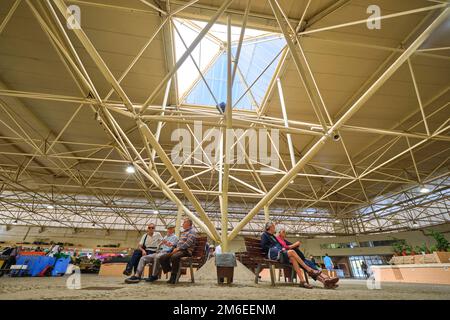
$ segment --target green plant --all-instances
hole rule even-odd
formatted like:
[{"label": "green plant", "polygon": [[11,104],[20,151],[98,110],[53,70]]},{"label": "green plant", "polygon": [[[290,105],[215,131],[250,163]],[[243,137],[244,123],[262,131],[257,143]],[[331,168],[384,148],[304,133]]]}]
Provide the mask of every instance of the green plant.
[{"label": "green plant", "polygon": [[395,254],[400,255],[401,255],[403,251],[405,248],[405,241],[403,240],[397,240],[397,241],[393,243],[392,247]]},{"label": "green plant", "polygon": [[[429,236],[433,237],[436,242],[435,249],[434,251],[445,251],[449,250],[450,246],[450,244],[449,242],[442,233],[432,230],[431,230],[429,234],[426,235]],[[431,249],[430,247],[430,251],[433,252]]]},{"label": "green plant", "polygon": [[407,255],[411,255],[413,253],[413,249],[411,245],[407,244],[405,244],[404,247],[404,251],[405,251]]},{"label": "green plant", "polygon": [[428,247],[427,246],[425,242],[423,242],[422,245],[418,246],[415,247],[416,254],[417,253],[428,253],[430,252]]}]

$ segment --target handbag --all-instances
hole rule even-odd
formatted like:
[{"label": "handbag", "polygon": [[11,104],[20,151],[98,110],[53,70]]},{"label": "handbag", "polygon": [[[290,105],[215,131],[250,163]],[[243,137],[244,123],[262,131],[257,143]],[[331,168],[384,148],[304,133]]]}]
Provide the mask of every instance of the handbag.
[{"label": "handbag", "polygon": [[268,259],[273,260],[280,260],[280,259],[282,252],[282,248],[280,244],[275,244],[275,245],[271,247],[268,251]]}]

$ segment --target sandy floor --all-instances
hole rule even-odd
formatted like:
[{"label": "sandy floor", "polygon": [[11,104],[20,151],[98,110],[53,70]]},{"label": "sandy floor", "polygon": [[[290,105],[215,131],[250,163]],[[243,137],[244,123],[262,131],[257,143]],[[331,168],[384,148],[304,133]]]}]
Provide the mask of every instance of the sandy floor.
[{"label": "sandy floor", "polygon": [[16,278],[4,277],[0,278],[0,299],[134,299],[227,299],[231,300],[238,299],[284,299],[288,297],[292,299],[399,299],[403,300],[412,299],[429,299],[450,300],[450,286],[439,286],[408,284],[383,284],[381,290],[368,290],[365,281],[357,280],[340,280],[340,287],[336,290],[326,290],[321,288],[319,283],[312,283],[316,287],[312,290],[300,288],[296,285],[280,283],[276,288],[270,287],[270,282],[264,281],[258,285],[250,284],[234,284],[228,287],[220,287],[212,282],[206,282],[191,284],[186,279],[182,279],[183,282],[175,286],[168,285],[162,280],[152,284],[144,282],[132,285],[128,285],[123,282],[123,278],[117,277],[100,277],[96,275],[83,275],[81,279],[81,290],[67,289],[66,284],[67,276],[55,278]]}]

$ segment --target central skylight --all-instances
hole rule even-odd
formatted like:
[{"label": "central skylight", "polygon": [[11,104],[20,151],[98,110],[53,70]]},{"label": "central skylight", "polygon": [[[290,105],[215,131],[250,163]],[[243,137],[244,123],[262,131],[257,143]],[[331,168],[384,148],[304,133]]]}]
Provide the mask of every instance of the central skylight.
[{"label": "central skylight", "polygon": [[[180,103],[214,106],[226,101],[227,89],[227,25],[215,24],[205,36],[192,53],[190,57],[185,61],[177,72],[178,92]],[[256,110],[262,102],[280,59],[282,51],[286,44],[284,38],[279,34],[246,28],[240,56],[238,62],[238,67],[232,89],[232,99],[234,108],[249,110]],[[176,57],[177,62],[207,23],[193,20],[174,19],[174,32]],[[241,28],[231,26],[231,36],[232,60],[234,61],[236,57]]]}]

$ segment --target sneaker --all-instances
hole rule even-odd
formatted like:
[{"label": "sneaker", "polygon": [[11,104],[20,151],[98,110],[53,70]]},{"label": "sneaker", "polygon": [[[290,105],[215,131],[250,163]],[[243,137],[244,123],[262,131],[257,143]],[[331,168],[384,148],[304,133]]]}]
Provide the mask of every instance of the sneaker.
[{"label": "sneaker", "polygon": [[141,278],[140,277],[132,276],[132,277],[125,279],[125,283],[131,284],[140,282]]},{"label": "sneaker", "polygon": [[127,270],[123,271],[123,274],[127,276],[130,276],[131,275],[131,271]]},{"label": "sneaker", "polygon": [[151,276],[144,281],[149,282],[153,282],[157,280],[159,278],[156,276],[151,275]]}]

